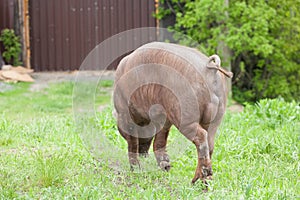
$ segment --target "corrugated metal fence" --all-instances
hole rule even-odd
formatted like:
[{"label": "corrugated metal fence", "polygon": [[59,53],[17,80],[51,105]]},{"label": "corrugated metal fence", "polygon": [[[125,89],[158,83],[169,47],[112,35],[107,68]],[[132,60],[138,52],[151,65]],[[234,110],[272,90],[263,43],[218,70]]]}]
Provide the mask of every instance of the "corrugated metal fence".
[{"label": "corrugated metal fence", "polygon": [[[15,0],[0,0],[0,31],[6,28],[8,28],[13,29],[15,26]],[[3,47],[1,45],[1,52],[3,51]]]},{"label": "corrugated metal fence", "polygon": [[[50,71],[73,70],[78,69],[83,60],[92,49],[98,44],[107,38],[120,32],[134,28],[143,27],[155,27],[155,19],[151,16],[155,9],[155,4],[154,0],[50,0],[29,0],[30,26],[31,66],[36,71]],[[115,68],[118,61],[115,61],[109,68]],[[149,40],[153,40],[153,34],[152,34]]]},{"label": "corrugated metal fence", "polygon": [[15,2],[14,0],[0,0],[0,30],[4,29],[5,28],[13,28],[14,26],[14,12],[15,6],[14,8]]}]

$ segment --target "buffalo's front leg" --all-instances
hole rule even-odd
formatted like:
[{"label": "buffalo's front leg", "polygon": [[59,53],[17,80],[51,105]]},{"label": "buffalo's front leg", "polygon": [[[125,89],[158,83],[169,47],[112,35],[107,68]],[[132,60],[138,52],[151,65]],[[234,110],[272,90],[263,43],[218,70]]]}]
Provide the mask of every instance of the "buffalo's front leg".
[{"label": "buffalo's front leg", "polygon": [[144,157],[148,157],[148,152],[151,145],[151,144],[153,137],[149,138],[139,138],[139,147],[138,149],[139,155]]}]

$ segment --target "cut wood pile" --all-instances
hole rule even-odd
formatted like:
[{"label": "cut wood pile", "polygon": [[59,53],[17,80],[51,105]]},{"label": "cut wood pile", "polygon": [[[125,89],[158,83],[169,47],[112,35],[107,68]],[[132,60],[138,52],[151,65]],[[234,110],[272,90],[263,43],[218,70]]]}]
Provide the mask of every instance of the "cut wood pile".
[{"label": "cut wood pile", "polygon": [[34,71],[20,66],[14,67],[10,65],[3,65],[1,70],[0,71],[0,81],[9,82],[34,82],[34,79],[29,75]]}]

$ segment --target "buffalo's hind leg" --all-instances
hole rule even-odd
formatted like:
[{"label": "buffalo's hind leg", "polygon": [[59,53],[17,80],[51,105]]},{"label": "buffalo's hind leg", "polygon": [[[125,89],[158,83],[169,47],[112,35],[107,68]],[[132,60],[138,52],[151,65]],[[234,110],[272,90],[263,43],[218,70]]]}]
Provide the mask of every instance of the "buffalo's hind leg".
[{"label": "buffalo's hind leg", "polygon": [[209,152],[208,137],[208,133],[202,126],[197,123],[193,123],[185,129],[182,133],[192,141],[195,145],[197,149],[198,157],[198,162],[194,178],[192,179],[192,183],[194,183],[199,179],[201,179],[205,184],[207,179],[211,179],[212,175],[212,169],[210,156]]},{"label": "buffalo's hind leg", "polygon": [[211,161],[209,153],[208,138],[208,132],[199,125],[197,128],[197,134],[193,141],[196,146],[198,154],[198,163],[194,178],[193,177],[192,183],[196,182],[199,178],[200,178],[205,184],[207,179],[211,179],[212,175],[212,170]]},{"label": "buffalo's hind leg", "polygon": [[[118,117],[118,129],[120,133],[127,142],[128,144],[128,157],[130,165],[131,170],[134,170],[134,168],[139,167],[140,169],[140,165],[138,159],[138,154],[139,142],[138,137],[135,137],[134,128],[134,126],[129,126],[131,125],[126,123],[121,119],[123,118]],[[127,132],[131,131],[131,133],[130,134]]]},{"label": "buffalo's hind leg", "polygon": [[169,157],[166,151],[167,138],[168,136],[171,125],[170,123],[166,123],[164,126],[155,136],[153,147],[153,148],[157,162],[161,169],[168,171],[169,171],[171,167]]},{"label": "buffalo's hind leg", "polygon": [[138,138],[137,138],[133,136],[129,136],[129,140],[127,140],[128,144],[128,156],[131,170],[133,171],[135,167],[141,168],[140,167],[139,161],[137,155],[138,157]]}]

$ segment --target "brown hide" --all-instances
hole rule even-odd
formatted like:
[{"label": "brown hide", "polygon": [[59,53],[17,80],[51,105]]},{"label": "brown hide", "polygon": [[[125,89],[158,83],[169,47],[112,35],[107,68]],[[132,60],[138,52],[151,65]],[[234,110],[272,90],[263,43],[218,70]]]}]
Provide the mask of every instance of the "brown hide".
[{"label": "brown hide", "polygon": [[123,137],[127,140],[129,161],[132,167],[139,164],[137,157],[138,154],[147,154],[153,137],[154,139],[154,151],[159,166],[166,170],[170,169],[169,159],[166,150],[166,146],[168,134],[171,125],[175,125],[181,133],[195,144],[198,152],[198,164],[193,182],[200,178],[204,180],[211,177],[212,173],[211,166],[211,156],[214,146],[214,136],[224,114],[226,106],[227,91],[226,87],[225,76],[233,76],[220,67],[220,58],[216,55],[209,58],[197,50],[179,45],[159,42],[154,42],[142,46],[126,57],[122,59],[117,69],[116,74],[114,93],[114,104],[117,116],[118,128]]}]

